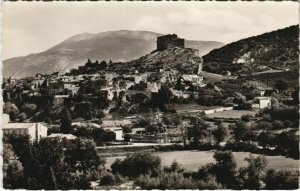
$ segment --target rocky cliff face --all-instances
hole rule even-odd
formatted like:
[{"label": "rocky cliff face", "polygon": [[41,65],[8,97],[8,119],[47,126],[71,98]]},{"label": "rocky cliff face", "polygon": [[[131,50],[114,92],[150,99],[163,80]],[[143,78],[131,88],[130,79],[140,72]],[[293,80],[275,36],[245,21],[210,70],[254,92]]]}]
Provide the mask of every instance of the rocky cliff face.
[{"label": "rocky cliff face", "polygon": [[215,73],[221,73],[226,71],[230,71],[236,74],[241,73],[261,72],[266,70],[282,68],[283,69],[294,69],[299,67],[298,60],[299,51],[298,47],[299,43],[298,41],[299,35],[299,26],[297,25],[278,30],[238,41],[227,45],[221,48],[213,50],[208,54],[203,57],[204,62],[204,66],[203,70]]},{"label": "rocky cliff face", "polygon": [[[124,30],[120,31],[112,31],[95,34],[85,33],[74,36],[51,48],[44,52],[33,54],[26,56],[9,59],[3,62],[3,76],[7,77],[11,76],[15,78],[18,78],[35,75],[37,73],[52,73],[57,71],[64,72],[72,68],[76,68],[79,66],[84,64],[89,57],[92,60],[111,60],[115,62],[127,62],[138,58],[156,49],[156,41],[157,37],[163,35],[157,33],[146,31],[131,31]],[[201,54],[206,53],[210,50],[223,46],[225,44],[211,41],[186,41],[186,47],[190,47],[198,49]]]}]

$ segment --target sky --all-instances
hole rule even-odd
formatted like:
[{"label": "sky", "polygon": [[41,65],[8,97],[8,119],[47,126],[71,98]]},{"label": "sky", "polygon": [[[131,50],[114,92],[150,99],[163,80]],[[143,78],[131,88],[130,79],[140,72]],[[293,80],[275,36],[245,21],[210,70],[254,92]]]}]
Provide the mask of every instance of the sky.
[{"label": "sky", "polygon": [[297,2],[260,2],[256,1],[248,2],[213,2],[209,1],[203,2],[123,2],[31,2],[19,2],[3,2],[2,11],[2,33],[3,47],[2,58],[5,59],[44,51],[72,36],[86,32],[95,33],[118,30],[138,30],[158,32],[163,34],[174,33],[180,37],[191,40],[207,40],[218,41],[228,43],[252,36],[297,24],[299,23],[299,10]]}]

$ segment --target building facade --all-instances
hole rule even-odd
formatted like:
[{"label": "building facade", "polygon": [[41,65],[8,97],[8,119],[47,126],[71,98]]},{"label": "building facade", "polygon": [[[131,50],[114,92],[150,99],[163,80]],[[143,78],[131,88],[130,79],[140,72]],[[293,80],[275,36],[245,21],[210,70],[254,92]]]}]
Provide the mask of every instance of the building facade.
[{"label": "building facade", "polygon": [[4,135],[17,134],[29,135],[30,137],[30,141],[40,141],[41,138],[46,137],[47,137],[47,132],[48,128],[42,124],[40,123],[7,123],[6,125],[5,123],[2,129],[3,129],[3,133]]}]

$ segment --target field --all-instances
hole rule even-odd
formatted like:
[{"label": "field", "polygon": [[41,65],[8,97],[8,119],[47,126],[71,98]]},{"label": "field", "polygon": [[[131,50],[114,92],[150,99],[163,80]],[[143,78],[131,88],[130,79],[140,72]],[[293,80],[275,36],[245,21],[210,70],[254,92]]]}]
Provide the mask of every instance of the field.
[{"label": "field", "polygon": [[212,109],[218,108],[220,106],[205,106],[197,104],[172,104],[172,105],[177,112],[181,112],[193,110],[203,110],[201,111]]},{"label": "field", "polygon": [[[162,165],[167,166],[171,165],[174,160],[181,164],[187,171],[196,171],[200,165],[206,165],[204,164],[215,162],[213,157],[214,151],[171,151],[173,152],[168,152],[154,153],[161,158]],[[294,159],[288,158],[281,156],[266,156],[268,163],[268,168],[281,169],[298,169],[299,161]],[[242,167],[247,165],[247,163],[244,159],[249,156],[250,152],[233,152],[233,154],[237,163],[237,168]],[[118,158],[122,159],[126,156],[120,156],[116,157],[107,157],[106,167],[109,168],[112,163]]]},{"label": "field", "polygon": [[228,111],[225,111],[209,114],[206,115],[210,118],[241,118],[242,115],[248,115],[246,114],[254,115],[258,112],[255,111],[243,110],[232,110]]}]

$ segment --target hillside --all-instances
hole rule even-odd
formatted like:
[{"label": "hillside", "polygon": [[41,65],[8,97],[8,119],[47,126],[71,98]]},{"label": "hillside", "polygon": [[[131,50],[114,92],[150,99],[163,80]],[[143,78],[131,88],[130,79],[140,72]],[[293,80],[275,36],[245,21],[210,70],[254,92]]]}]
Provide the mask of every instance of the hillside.
[{"label": "hillside", "polygon": [[216,73],[223,73],[227,71],[230,71],[235,74],[244,73],[249,74],[249,72],[254,73],[267,70],[282,69],[295,69],[299,66],[298,62],[299,48],[298,50],[299,26],[293,26],[256,36],[240,40],[226,45],[218,49],[213,50],[208,54],[203,57],[203,70],[206,71]]},{"label": "hillside", "polygon": [[128,73],[137,70],[142,73],[145,72],[156,72],[160,70],[169,70],[171,69],[179,71],[182,73],[196,73],[199,65],[199,63],[202,67],[202,59],[200,55],[199,50],[190,48],[180,48],[176,47],[172,48],[162,51],[155,51],[140,58],[126,63],[115,63],[110,66],[110,70],[122,73]]},{"label": "hillside", "polygon": [[[49,49],[41,53],[31,54],[27,56],[13,58],[3,61],[3,76],[7,77],[11,76],[15,78],[18,78],[35,75],[37,73],[52,73],[58,71],[63,72],[72,68],[76,68],[80,65],[83,65],[88,58],[92,60],[111,60],[115,62],[125,62],[136,59],[151,52],[156,49],[156,38],[163,34],[145,31],[134,31],[122,30],[120,31],[111,31],[94,34],[86,33],[76,35]],[[214,48],[218,48],[224,45],[223,43],[211,41],[186,41],[186,47],[195,48],[199,50],[201,55],[204,55]]]}]

